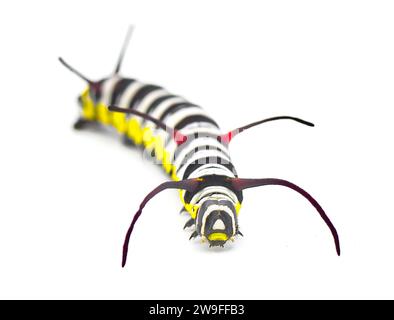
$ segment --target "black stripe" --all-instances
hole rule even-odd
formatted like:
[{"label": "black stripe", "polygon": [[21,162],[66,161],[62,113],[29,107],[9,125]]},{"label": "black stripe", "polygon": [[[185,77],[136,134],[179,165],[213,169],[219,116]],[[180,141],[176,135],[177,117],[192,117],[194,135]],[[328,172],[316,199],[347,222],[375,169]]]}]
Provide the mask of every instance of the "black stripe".
[{"label": "black stripe", "polygon": [[111,96],[110,103],[111,105],[115,105],[119,103],[119,97],[123,94],[126,89],[131,83],[135,81],[136,80],[132,79],[123,78],[117,82],[114,88]]},{"label": "black stripe", "polygon": [[[190,164],[188,165],[195,164],[203,164],[201,165],[208,164],[216,164],[225,165],[230,163],[230,161],[226,159],[223,158],[222,159],[220,155],[218,156],[209,156],[198,158],[195,160]],[[190,158],[187,159],[186,156],[178,168],[178,171],[182,169],[187,163],[187,160],[190,160]],[[190,153],[194,154],[195,152],[193,149],[192,152],[189,152],[190,155]]]},{"label": "black stripe", "polygon": [[190,124],[197,122],[203,122],[210,123],[219,128],[218,124],[212,119],[209,117],[202,115],[192,115],[186,117],[176,124],[174,127],[175,130],[180,130]]},{"label": "black stripe", "polygon": [[[185,171],[183,176],[182,179],[186,179],[196,170],[203,165],[208,163],[217,164],[218,164],[217,157],[204,157],[206,158],[204,162],[202,161],[204,158],[197,159],[197,160],[190,164],[188,166]],[[224,160],[224,163],[220,164],[230,170],[237,178],[237,174],[235,170],[234,165],[226,160]]]},{"label": "black stripe", "polygon": [[190,192],[186,191],[185,194],[184,199],[186,203],[190,203],[195,194],[199,192],[205,188],[211,186],[220,186],[225,187],[233,192],[236,196],[239,202],[242,203],[243,199],[243,195],[242,191],[238,191],[234,189],[231,183],[232,182],[229,182],[225,176],[216,175],[213,175],[209,176],[205,176],[203,181],[199,184],[198,188],[192,192]]},{"label": "black stripe", "polygon": [[164,121],[164,119],[168,116],[173,114],[185,108],[196,107],[200,108],[200,107],[191,103],[185,102],[180,102],[182,103],[177,103],[173,105],[164,112],[159,119],[160,121]]},{"label": "black stripe", "polygon": [[141,87],[134,96],[129,103],[129,108],[133,108],[147,95],[153,91],[160,89],[162,89],[162,87],[154,85],[145,85]]},{"label": "black stripe", "polygon": [[[158,98],[152,102],[150,106],[148,108],[146,112],[148,114],[152,113],[156,108],[159,104],[168,99],[175,97],[175,95],[170,95],[170,94]],[[145,121],[145,120],[141,122],[144,123]]]}]

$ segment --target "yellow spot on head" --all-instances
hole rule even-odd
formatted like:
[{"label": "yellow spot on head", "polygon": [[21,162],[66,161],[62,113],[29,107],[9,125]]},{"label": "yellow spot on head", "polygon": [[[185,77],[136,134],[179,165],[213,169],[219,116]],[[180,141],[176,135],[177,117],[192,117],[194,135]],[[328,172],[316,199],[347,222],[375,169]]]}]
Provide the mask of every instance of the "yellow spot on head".
[{"label": "yellow spot on head", "polygon": [[208,236],[208,240],[213,241],[227,241],[228,239],[227,235],[224,233],[213,233]]}]

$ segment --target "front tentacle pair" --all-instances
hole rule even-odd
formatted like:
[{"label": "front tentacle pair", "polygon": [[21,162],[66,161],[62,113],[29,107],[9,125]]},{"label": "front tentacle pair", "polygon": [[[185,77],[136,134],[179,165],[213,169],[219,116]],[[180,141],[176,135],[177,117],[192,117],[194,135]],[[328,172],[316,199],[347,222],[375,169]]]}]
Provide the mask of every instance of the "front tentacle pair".
[{"label": "front tentacle pair", "polygon": [[[291,182],[282,179],[272,178],[254,179],[226,178],[228,183],[233,191],[240,192],[245,189],[270,185],[277,185],[289,188],[299,193],[311,203],[317,211],[332,233],[336,249],[337,254],[340,255],[340,248],[339,237],[336,229],[320,205],[310,194],[300,187]],[[180,189],[192,192],[198,189],[199,184],[203,182],[205,178],[198,178],[185,180],[165,182],[150,192],[141,204],[139,209],[135,215],[130,226],[125,239],[123,250],[122,266],[124,267],[126,263],[128,250],[129,240],[135,224],[139,218],[147,202],[160,192],[167,189]],[[133,109],[126,109],[110,106],[109,110],[115,112],[122,112],[136,115],[141,117],[154,123],[164,130],[169,131],[171,135],[179,145],[183,143],[189,138],[174,129],[167,126],[159,120]],[[298,118],[287,116],[280,116],[266,119],[249,124],[231,131],[224,135],[218,136],[218,140],[223,143],[229,143],[233,137],[240,133],[257,125],[271,121],[286,119],[292,120],[308,126],[314,126],[312,123]],[[191,219],[186,222],[184,229],[194,224],[194,219]],[[200,235],[195,230],[191,235],[190,240]],[[238,229],[236,234],[243,235]],[[215,177],[210,177],[213,182]]]}]

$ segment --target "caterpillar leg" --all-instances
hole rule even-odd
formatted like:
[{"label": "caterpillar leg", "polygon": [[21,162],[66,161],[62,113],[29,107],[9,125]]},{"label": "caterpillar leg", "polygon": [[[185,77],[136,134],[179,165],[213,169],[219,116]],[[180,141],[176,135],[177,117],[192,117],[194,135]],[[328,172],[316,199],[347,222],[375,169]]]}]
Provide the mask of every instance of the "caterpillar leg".
[{"label": "caterpillar leg", "polygon": [[127,135],[123,135],[122,138],[122,143],[126,146],[135,146],[135,145],[134,141],[130,139]]},{"label": "caterpillar leg", "polygon": [[195,224],[195,220],[192,218],[189,219],[191,220],[188,220],[184,226],[183,230],[184,229],[191,227]]},{"label": "caterpillar leg", "polygon": [[191,235],[189,239],[190,240],[191,240],[197,237],[198,236],[198,232],[196,231],[194,231]]},{"label": "caterpillar leg", "polygon": [[80,119],[79,117],[75,123],[74,122],[73,128],[77,130],[80,130],[85,128],[92,123],[92,121],[84,119],[85,118],[80,117]]}]

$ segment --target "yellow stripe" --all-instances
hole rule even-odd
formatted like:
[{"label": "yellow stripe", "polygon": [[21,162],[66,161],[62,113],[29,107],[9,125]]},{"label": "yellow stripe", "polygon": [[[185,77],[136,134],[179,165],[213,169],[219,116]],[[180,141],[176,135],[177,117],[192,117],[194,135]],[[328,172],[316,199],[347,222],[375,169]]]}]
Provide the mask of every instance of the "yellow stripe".
[{"label": "yellow stripe", "polygon": [[162,163],[163,167],[167,173],[170,173],[172,169],[173,170],[172,173],[171,178],[176,181],[178,181],[179,180],[177,176],[176,177],[176,172],[174,169],[175,167],[171,164],[170,157],[170,153],[163,148],[163,158]]},{"label": "yellow stripe", "polygon": [[110,111],[108,111],[108,109],[106,105],[101,102],[99,102],[96,107],[97,109],[97,117],[100,122],[107,125],[107,124],[111,124],[111,118]]},{"label": "yellow stripe", "polygon": [[155,152],[155,157],[156,155],[157,160],[162,161],[163,165],[164,163],[164,161],[163,160],[165,151],[164,150],[164,144],[162,139],[159,135],[158,137],[157,135],[154,148]]},{"label": "yellow stripe", "polygon": [[127,127],[126,114],[118,112],[113,112],[112,115],[112,119],[113,125],[117,130],[120,134],[122,134],[126,133],[127,129]]},{"label": "yellow stripe", "polygon": [[135,118],[133,118],[128,122],[127,127],[127,134],[129,138],[133,140],[135,144],[140,145],[142,142],[142,132],[139,121]]},{"label": "yellow stripe", "polygon": [[90,96],[89,93],[89,87],[87,87],[83,92],[81,95],[82,109],[82,114],[85,119],[90,120],[94,120],[95,118],[95,107],[93,101]]},{"label": "yellow stripe", "polygon": [[[141,128],[139,121],[134,116],[131,120],[127,120],[126,114],[115,112],[110,112],[105,105],[101,102],[95,106],[89,94],[89,87],[81,94],[82,104],[82,113],[84,117],[89,120],[95,120],[96,116],[98,121],[106,125],[111,125],[116,128],[119,133],[125,134],[139,146],[142,142],[145,146],[145,148],[154,148],[156,157],[161,162],[164,169],[167,173],[171,173],[171,177],[175,182],[180,180],[176,174],[177,168],[171,163],[170,154],[164,147],[164,142],[160,136],[154,136],[151,128],[149,127]],[[199,207],[198,205],[193,205],[184,201],[184,196],[185,190],[180,190],[180,199],[185,208],[193,219],[196,218]],[[242,204],[238,201],[234,207],[238,216]]]},{"label": "yellow stripe", "polygon": [[146,148],[153,148],[156,140],[156,137],[154,136],[152,131],[150,127],[146,127],[142,129],[142,140]]},{"label": "yellow stripe", "polygon": [[176,166],[172,164],[171,166],[172,168],[172,178],[173,180],[178,181],[180,180],[178,176],[176,174],[177,170]]},{"label": "yellow stripe", "polygon": [[241,208],[241,203],[239,202],[237,202],[235,206],[236,214],[238,215]]}]

